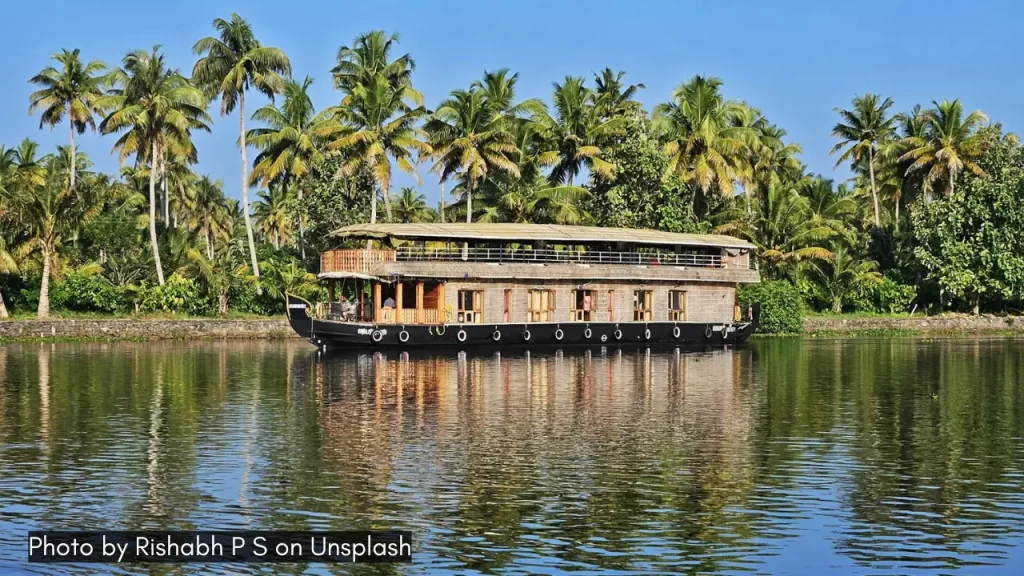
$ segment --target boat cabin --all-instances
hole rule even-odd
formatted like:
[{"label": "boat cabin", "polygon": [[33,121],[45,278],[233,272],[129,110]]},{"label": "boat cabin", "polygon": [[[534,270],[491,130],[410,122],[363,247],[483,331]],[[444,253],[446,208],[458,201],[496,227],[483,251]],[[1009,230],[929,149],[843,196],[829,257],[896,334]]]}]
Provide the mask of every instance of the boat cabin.
[{"label": "boat cabin", "polygon": [[333,232],[337,247],[322,252],[320,279],[326,282],[330,301],[316,306],[314,319],[378,325],[406,325],[574,323],[737,322],[747,314],[737,307],[736,288],[738,284],[759,282],[759,274],[751,257],[754,246],[738,238],[718,235],[679,234],[649,230],[530,224],[452,223],[350,225]]}]

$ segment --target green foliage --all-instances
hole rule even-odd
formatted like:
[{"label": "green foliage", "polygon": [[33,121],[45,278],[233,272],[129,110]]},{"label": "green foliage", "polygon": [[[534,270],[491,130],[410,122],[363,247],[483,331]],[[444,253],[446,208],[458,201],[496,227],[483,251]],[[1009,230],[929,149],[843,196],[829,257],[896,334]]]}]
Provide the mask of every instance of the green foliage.
[{"label": "green foliage", "polygon": [[918,205],[912,215],[914,234],[919,244],[914,254],[928,272],[928,276],[953,297],[967,299],[975,312],[979,309],[982,295],[1004,299],[1019,298],[1024,281],[1024,153],[1019,145],[1008,139],[1002,139],[982,157],[981,164],[988,176],[965,175],[963,182],[950,197]]},{"label": "green foliage", "polygon": [[215,309],[214,303],[205,295],[203,289],[195,280],[176,274],[167,279],[166,285],[150,287],[141,292],[139,302],[139,312],[161,312],[193,316],[208,314]]},{"label": "green foliage", "polygon": [[302,200],[300,208],[307,221],[306,235],[309,247],[314,253],[331,245],[330,233],[339,228],[350,224],[367,222],[369,218],[370,190],[374,189],[374,180],[367,170],[361,170],[351,177],[342,177],[338,171],[343,162],[343,158],[335,153],[313,163],[307,186],[308,193]]},{"label": "green foliage", "polygon": [[127,309],[124,291],[115,286],[108,280],[100,276],[83,274],[74,272],[64,276],[61,280],[52,284],[50,296],[52,306],[57,309],[80,312],[89,312],[110,313],[123,312]]},{"label": "green foliage", "polygon": [[890,277],[884,277],[881,281],[875,288],[875,292],[878,311],[882,312],[895,313],[907,311],[910,305],[917,296],[917,292],[914,286],[906,285],[898,283]]},{"label": "green foliage", "polygon": [[803,332],[803,305],[799,292],[790,282],[783,280],[763,282],[759,284],[742,286],[738,292],[739,304],[745,309],[749,304],[760,303],[761,309],[757,333],[780,334]]}]

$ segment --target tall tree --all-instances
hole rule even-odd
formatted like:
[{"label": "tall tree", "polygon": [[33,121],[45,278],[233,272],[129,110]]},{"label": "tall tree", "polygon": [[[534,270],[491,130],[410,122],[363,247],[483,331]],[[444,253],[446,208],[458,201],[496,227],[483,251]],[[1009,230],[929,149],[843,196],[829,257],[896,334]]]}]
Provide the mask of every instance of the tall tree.
[{"label": "tall tree", "polygon": [[336,113],[350,128],[328,144],[328,148],[340,151],[346,159],[340,167],[341,174],[346,177],[354,176],[362,166],[368,168],[373,175],[378,190],[372,191],[371,214],[371,223],[375,223],[377,215],[376,202],[378,192],[383,195],[388,219],[391,220],[390,186],[392,175],[392,157],[399,169],[416,176],[414,152],[423,155],[429,154],[430,147],[424,140],[423,130],[418,126],[418,120],[427,113],[421,106],[412,107],[405,102],[407,88],[392,85],[384,75],[376,75],[366,84],[360,84],[354,88],[347,99],[350,104],[335,108]]},{"label": "tall tree", "polygon": [[953,194],[957,177],[965,170],[981,177],[985,173],[977,162],[985,152],[989,139],[984,133],[978,130],[987,120],[986,114],[976,110],[964,116],[963,106],[958,99],[951,102],[944,100],[940,103],[933,101],[933,108],[923,113],[921,117],[924,123],[923,135],[908,136],[904,142],[909,149],[899,160],[912,162],[907,169],[908,173],[924,172],[923,185],[930,191],[936,182],[945,181],[947,198]]},{"label": "tall tree", "polygon": [[283,243],[291,241],[293,232],[291,215],[295,199],[294,184],[288,185],[281,182],[271,185],[267,190],[258,192],[258,200],[254,203],[253,210],[256,221],[262,232],[265,239],[270,241],[276,248],[280,249]]},{"label": "tall tree", "polygon": [[394,202],[395,216],[397,221],[405,223],[426,222],[432,220],[433,212],[426,203],[426,197],[411,187],[402,187]]},{"label": "tall tree", "polygon": [[193,48],[193,52],[201,57],[196,63],[193,70],[193,79],[210,97],[221,96],[221,116],[230,114],[237,105],[239,112],[240,153],[241,157],[241,197],[253,274],[258,284],[259,270],[253,234],[248,195],[249,186],[245,118],[245,93],[249,88],[253,88],[271,98],[282,89],[281,75],[291,75],[291,64],[286,54],[278,48],[262,46],[255,37],[249,23],[233,12],[230,21],[218,18],[213,21],[213,26],[219,33],[219,37],[206,37],[199,40]]},{"label": "tall tree", "polygon": [[430,151],[416,122],[428,112],[422,107],[423,97],[412,85],[411,76],[416,64],[408,54],[392,59],[391,52],[399,42],[398,34],[386,35],[384,31],[377,30],[358,36],[352,46],[343,46],[338,50],[336,66],[332,70],[335,85],[343,94],[341,105],[333,109],[338,118],[351,129],[332,141],[329,147],[343,152],[348,158],[342,166],[342,176],[351,176],[364,166],[372,172],[379,190],[372,191],[371,223],[376,223],[376,202],[378,193],[383,196],[387,217],[391,220],[390,186],[393,157],[400,170],[415,175],[413,152],[425,154]]},{"label": "tall tree", "polygon": [[105,134],[124,132],[114,145],[122,162],[134,154],[137,164],[149,164],[149,223],[151,244],[159,284],[164,285],[164,277],[161,263],[156,230],[156,184],[159,166],[165,153],[184,156],[195,162],[197,154],[190,137],[193,130],[208,130],[210,118],[205,109],[207,102],[202,93],[176,70],[168,68],[157,44],[149,53],[141,50],[129,53],[123,60],[122,65],[111,73],[110,78],[115,87],[103,100],[103,107],[112,112],[100,123],[100,131]]},{"label": "tall tree", "polygon": [[622,118],[603,119],[593,104],[594,92],[586,86],[582,77],[567,76],[562,84],[554,83],[554,115],[545,110],[534,115],[534,120],[553,149],[558,150],[558,160],[553,164],[549,177],[553,184],[567,183],[570,187],[585,165],[591,172],[610,178],[614,173],[615,166],[604,159],[600,143],[611,136],[622,124]]},{"label": "tall tree", "polygon": [[[252,185],[267,186],[276,181],[294,181],[297,185],[297,202],[302,202],[307,184],[304,180],[314,162],[322,158],[322,150],[329,136],[338,132],[340,128],[331,110],[316,114],[308,91],[313,81],[307,76],[301,83],[290,79],[284,85],[282,106],[268,105],[258,109],[251,118],[260,121],[267,126],[248,131],[248,139],[260,152],[255,159],[251,179]],[[298,218],[300,247],[303,261],[305,256],[303,218]]]},{"label": "tall tree", "polygon": [[888,109],[894,104],[891,98],[882,99],[879,95],[869,93],[853,98],[853,110],[836,108],[836,112],[840,114],[842,121],[833,126],[832,135],[841,140],[833,148],[831,153],[843,152],[836,161],[836,167],[852,159],[854,164],[866,162],[871,188],[875,227],[880,226],[880,210],[875,175],[875,162],[879,147],[884,146],[893,136],[895,117],[888,114]]},{"label": "tall tree", "polygon": [[722,82],[719,78],[696,76],[676,88],[670,102],[658,104],[654,110],[654,126],[660,133],[664,152],[669,159],[668,172],[677,174],[685,182],[693,183],[701,195],[706,195],[714,189],[726,197],[732,196],[735,184],[747,171],[747,161],[751,144],[756,136],[748,121],[750,111],[743,103],[724,99],[721,93]]},{"label": "tall tree", "polygon": [[44,68],[39,74],[30,79],[31,83],[38,85],[42,88],[30,95],[29,115],[42,108],[40,127],[47,125],[53,128],[67,117],[69,128],[71,163],[69,169],[69,186],[74,189],[76,181],[76,156],[75,133],[82,134],[88,128],[96,130],[95,116],[103,114],[100,104],[103,92],[101,75],[107,66],[98,59],[82,64],[79,49],[70,50],[65,49],[59,54],[55,54],[51,58],[62,66],[60,70],[53,67]]},{"label": "tall tree", "polygon": [[638,90],[645,88],[644,83],[625,85],[622,79],[626,72],[621,71],[616,72],[607,67],[594,76],[595,86],[594,101],[598,114],[605,119],[632,111],[638,111],[642,109],[640,103],[632,100]]},{"label": "tall tree", "polygon": [[453,91],[448,99],[442,102],[426,125],[436,162],[431,170],[439,174],[441,180],[445,181],[454,175],[463,180],[466,185],[466,222],[472,222],[472,197],[479,184],[492,172],[502,172],[517,178],[521,175],[514,160],[517,150],[513,137],[506,129],[501,117],[485,97],[485,91],[475,88],[468,91],[460,90]]},{"label": "tall tree", "polygon": [[17,250],[22,258],[38,252],[41,262],[42,275],[37,316],[41,319],[49,317],[49,287],[52,271],[59,255],[59,248],[66,241],[76,237],[84,222],[101,211],[105,203],[104,195],[105,189],[102,184],[92,185],[88,182],[82,183],[75,191],[64,185],[63,175],[69,167],[59,162],[57,157],[47,157],[45,182],[40,186],[24,178],[14,186],[5,186],[0,200],[0,204],[5,204],[15,220],[24,231],[25,239]]}]

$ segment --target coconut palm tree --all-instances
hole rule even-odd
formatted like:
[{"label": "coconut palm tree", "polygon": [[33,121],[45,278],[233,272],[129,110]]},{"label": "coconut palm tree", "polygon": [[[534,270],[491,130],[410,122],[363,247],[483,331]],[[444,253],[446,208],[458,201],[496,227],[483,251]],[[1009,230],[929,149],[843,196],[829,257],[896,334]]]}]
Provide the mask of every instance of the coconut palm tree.
[{"label": "coconut palm tree", "polygon": [[428,222],[433,219],[433,212],[426,203],[426,196],[409,187],[402,187],[394,201],[395,216],[397,221],[405,223]]},{"label": "coconut palm tree", "polygon": [[594,103],[598,113],[601,117],[606,119],[632,111],[639,111],[641,107],[640,103],[632,100],[638,90],[645,88],[644,83],[625,85],[622,79],[626,72],[621,71],[615,72],[609,67],[605,67],[599,74],[595,74],[594,79],[596,87],[594,93]]},{"label": "coconut palm tree", "polygon": [[291,240],[293,231],[291,214],[295,200],[294,185],[287,186],[282,183],[272,184],[267,190],[258,192],[258,200],[254,203],[253,211],[256,222],[263,234],[264,238],[270,240],[276,248],[280,249],[283,243],[287,243]]},{"label": "coconut palm tree", "polygon": [[193,52],[201,57],[196,63],[193,70],[193,79],[209,97],[221,96],[221,116],[230,114],[237,105],[239,110],[241,169],[241,197],[253,274],[258,284],[259,271],[253,233],[248,196],[250,183],[247,171],[245,115],[245,93],[251,87],[271,98],[283,88],[281,75],[291,75],[291,64],[286,54],[278,48],[262,46],[255,37],[249,23],[233,12],[230,21],[218,18],[213,21],[213,26],[219,33],[219,37],[206,37],[199,40],[193,48]]},{"label": "coconut palm tree", "polygon": [[[290,79],[284,85],[282,106],[268,105],[258,109],[251,118],[263,122],[266,127],[249,130],[248,141],[261,152],[255,158],[250,184],[267,187],[276,180],[297,182],[297,202],[302,203],[306,178],[312,164],[323,157],[322,150],[330,136],[338,133],[341,128],[331,110],[316,114],[308,92],[313,80],[307,76],[301,83]],[[305,262],[304,228],[301,216],[298,221],[300,253]]]},{"label": "coconut palm tree", "polygon": [[391,60],[391,52],[399,43],[399,37],[396,33],[389,36],[382,30],[375,30],[357,37],[352,46],[342,46],[337,53],[335,66],[331,70],[334,81],[335,88],[343,92],[342,106],[348,106],[354,97],[353,92],[357,86],[366,86],[372,83],[374,78],[380,76],[387,80],[388,84],[397,89],[401,88],[405,98],[417,105],[422,105],[423,96],[412,87],[411,75],[415,68],[415,63],[408,53]]},{"label": "coconut palm tree", "polygon": [[485,71],[482,80],[475,81],[471,86],[471,90],[481,90],[488,105],[495,113],[510,122],[521,122],[528,116],[545,110],[542,100],[535,98],[517,102],[516,97],[516,85],[519,77],[518,73],[511,73],[507,67],[494,71]]},{"label": "coconut palm tree", "polygon": [[156,184],[159,168],[165,154],[175,157],[184,157],[193,163],[198,157],[191,139],[193,130],[209,131],[210,118],[205,109],[206,101],[201,92],[190,84],[177,70],[168,68],[157,44],[150,52],[140,50],[126,54],[121,66],[112,71],[108,78],[114,86],[103,100],[102,106],[110,112],[99,125],[102,134],[122,133],[114,146],[122,163],[133,154],[137,164],[149,164],[149,218],[150,238],[159,285],[165,284],[160,258],[156,229]]},{"label": "coconut palm tree", "polygon": [[794,264],[803,260],[830,258],[832,253],[821,244],[839,233],[828,224],[812,220],[808,197],[801,196],[793,183],[779,181],[771,184],[757,200],[753,215],[749,216],[743,210],[735,209],[732,220],[715,228],[715,232],[733,234],[747,239],[756,246],[761,269],[768,277],[776,277],[791,272]]},{"label": "coconut palm tree", "polygon": [[582,77],[567,76],[562,84],[554,83],[554,116],[544,109],[534,115],[533,119],[552,148],[558,151],[558,160],[553,164],[549,177],[552,184],[567,184],[571,186],[575,177],[580,173],[584,166],[593,173],[609,178],[614,175],[615,166],[602,158],[604,151],[599,145],[621,127],[623,118],[603,119],[593,104],[594,92],[586,86]]},{"label": "coconut palm tree", "polygon": [[399,42],[398,34],[388,36],[382,31],[373,31],[357,37],[352,47],[342,46],[337,55],[337,64],[332,70],[336,88],[343,92],[341,106],[330,109],[347,128],[331,141],[327,148],[340,151],[348,157],[340,169],[342,176],[351,176],[361,167],[369,168],[379,189],[372,192],[371,223],[376,223],[376,202],[378,193],[383,196],[387,217],[391,220],[390,186],[393,157],[399,169],[417,177],[412,153],[424,155],[430,152],[417,121],[428,113],[422,106],[423,98],[412,86],[411,75],[416,65],[408,54],[391,60],[391,51]]},{"label": "coconut palm tree", "polygon": [[82,134],[88,128],[96,130],[95,116],[103,114],[100,104],[103,95],[102,78],[106,65],[98,59],[82,64],[79,49],[69,50],[65,49],[59,54],[54,54],[51,59],[61,64],[61,70],[48,66],[29,81],[42,88],[30,95],[29,115],[41,109],[40,129],[46,124],[53,128],[67,117],[69,126],[71,164],[69,170],[70,187],[74,188],[76,180],[76,156],[75,133]]},{"label": "coconut palm tree", "polygon": [[[6,238],[0,234],[0,275],[14,274],[18,273],[18,266],[13,254],[9,249]],[[9,314],[4,301],[2,291],[0,291],[0,319],[7,319]],[[4,195],[2,182],[0,182],[0,199]],[[3,223],[3,214],[0,214],[0,223]]]},{"label": "coconut palm tree", "polygon": [[[741,102],[725,100],[721,93],[722,82],[719,78],[696,76],[676,88],[670,102],[658,104],[655,108],[653,124],[663,142],[663,150],[669,160],[667,170],[678,175],[683,181],[693,183],[700,195],[706,195],[715,188],[726,197],[732,197],[735,182],[739,181],[748,170],[747,161],[756,134],[750,124],[751,111]],[[698,195],[694,194],[694,204]]]},{"label": "coconut palm tree", "polygon": [[392,217],[389,191],[392,175],[392,158],[399,170],[416,176],[414,152],[421,156],[429,153],[430,147],[424,140],[424,134],[417,121],[427,113],[422,106],[412,107],[406,103],[407,88],[393,85],[385,75],[376,75],[365,84],[360,84],[353,88],[347,105],[333,109],[340,119],[351,127],[328,144],[328,149],[340,151],[346,158],[339,169],[341,175],[349,177],[365,166],[372,173],[378,189],[373,192],[371,207],[371,223],[375,223],[377,215],[376,204],[378,191],[384,198],[388,221]]},{"label": "coconut palm tree", "polygon": [[875,160],[880,146],[884,147],[893,136],[895,117],[888,115],[888,109],[894,104],[891,98],[882,99],[879,95],[869,93],[854,98],[852,110],[836,108],[843,120],[833,127],[832,135],[842,140],[834,146],[831,153],[843,152],[836,161],[836,167],[851,160],[855,163],[867,163],[872,196],[875,227],[880,226],[880,212],[875,175]]},{"label": "coconut palm tree", "polygon": [[42,277],[37,315],[41,319],[49,316],[49,285],[52,271],[59,257],[59,249],[65,241],[75,238],[84,222],[102,211],[107,200],[104,194],[107,190],[101,183],[81,182],[76,191],[64,185],[63,176],[68,167],[56,161],[55,157],[48,157],[45,163],[46,174],[43,185],[32,184],[30,179],[23,179],[15,186],[5,186],[0,197],[0,205],[5,205],[11,216],[23,231],[26,239],[18,246],[17,255],[22,259],[38,252],[41,260]]},{"label": "coconut palm tree", "polygon": [[988,140],[986,136],[977,129],[987,121],[987,115],[977,110],[965,115],[959,99],[952,101],[932,102],[933,108],[923,113],[921,117],[924,123],[923,135],[906,137],[904,141],[908,151],[899,160],[912,162],[907,170],[907,174],[922,172],[925,190],[930,191],[936,182],[944,181],[946,186],[946,197],[953,195],[956,178],[965,170],[982,177],[985,173],[976,161],[984,154]]},{"label": "coconut palm tree", "polygon": [[882,277],[878,270],[877,262],[872,261],[855,259],[846,246],[841,243],[832,248],[830,258],[818,261],[811,261],[806,264],[812,272],[812,277],[831,301],[833,313],[842,313],[844,301],[852,294],[881,282]]},{"label": "coconut palm tree", "polygon": [[426,125],[436,162],[431,169],[444,181],[453,176],[460,178],[466,184],[466,221],[471,223],[473,213],[472,202],[474,190],[493,172],[504,173],[518,178],[520,174],[514,158],[517,151],[512,135],[506,130],[505,123],[485,97],[485,91],[478,89],[453,91],[448,99],[442,102]]}]

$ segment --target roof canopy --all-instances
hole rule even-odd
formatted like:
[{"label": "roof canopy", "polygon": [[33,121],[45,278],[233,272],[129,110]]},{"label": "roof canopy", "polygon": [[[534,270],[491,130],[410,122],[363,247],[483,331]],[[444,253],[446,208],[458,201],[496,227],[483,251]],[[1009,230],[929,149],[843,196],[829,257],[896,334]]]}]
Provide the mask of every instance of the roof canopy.
[{"label": "roof canopy", "polygon": [[390,238],[408,240],[417,239],[459,241],[467,240],[524,242],[545,241],[568,244],[605,243],[625,243],[641,245],[669,245],[748,249],[755,248],[750,243],[734,237],[721,235],[683,234],[644,229],[635,229],[535,224],[482,223],[417,223],[413,224],[360,224],[343,227],[333,232],[332,236],[343,238]]}]

